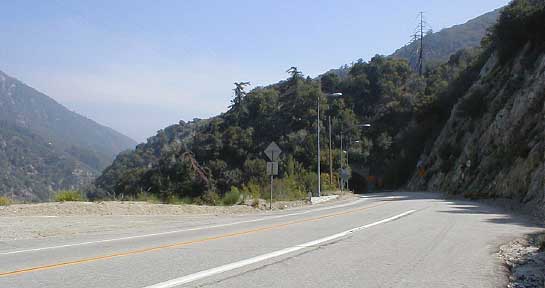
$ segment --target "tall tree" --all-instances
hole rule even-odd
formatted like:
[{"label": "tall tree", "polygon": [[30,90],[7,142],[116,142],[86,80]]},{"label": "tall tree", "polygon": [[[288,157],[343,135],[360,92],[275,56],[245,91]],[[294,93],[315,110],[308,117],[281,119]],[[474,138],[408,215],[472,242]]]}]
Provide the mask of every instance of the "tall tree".
[{"label": "tall tree", "polygon": [[235,107],[239,105],[242,101],[242,99],[246,96],[245,87],[251,85],[250,82],[235,82],[234,85],[235,85],[235,89],[233,89],[235,96],[233,100],[232,101],[232,106],[230,107]]},{"label": "tall tree", "polygon": [[303,75],[301,71],[299,71],[297,67],[293,66],[286,71],[291,77],[290,79],[291,81],[295,81],[299,79],[302,79]]}]

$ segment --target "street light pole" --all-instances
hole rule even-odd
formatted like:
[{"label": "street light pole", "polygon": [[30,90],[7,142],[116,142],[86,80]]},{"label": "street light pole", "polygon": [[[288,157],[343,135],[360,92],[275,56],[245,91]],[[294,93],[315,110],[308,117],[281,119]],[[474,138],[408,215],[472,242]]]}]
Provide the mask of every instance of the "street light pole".
[{"label": "street light pole", "polygon": [[[370,128],[371,126],[371,124],[361,124],[352,126],[347,128],[348,129],[343,129],[342,125],[342,121],[341,124],[340,141],[341,145],[340,160],[340,166],[342,171],[344,165],[343,158],[344,151],[343,148],[343,136],[344,132],[355,128]],[[344,186],[344,182],[341,178],[340,185],[341,183],[341,193],[343,190]],[[346,152],[347,154],[347,167],[348,165],[348,147]]]},{"label": "street light pole", "polygon": [[317,167],[317,172],[318,176],[317,177],[318,181],[317,188],[317,197],[321,197],[321,175],[320,159],[321,161],[320,152],[320,102],[320,98],[318,95],[317,108],[317,158],[317,162],[318,160]]},{"label": "street light pole", "polygon": [[[344,133],[343,129],[343,124],[341,121],[341,125],[340,142],[340,168],[342,172],[344,164],[343,161],[343,133]],[[344,181],[342,177],[341,178],[339,184],[340,184],[340,188],[341,192],[343,192],[344,186]]]},{"label": "street light pole", "polygon": [[329,134],[329,160],[330,178],[330,185],[332,185],[333,177],[333,173],[332,154],[332,137],[331,120],[331,116],[328,116]]},{"label": "street light pole", "polygon": [[[318,160],[317,167],[317,181],[318,179],[317,191],[318,197],[321,197],[321,166],[320,162],[321,158],[320,152],[321,154],[320,147],[320,93],[317,98],[317,155],[317,162]],[[340,93],[335,93],[331,94],[327,94],[328,97],[340,97],[344,94]],[[329,154],[331,155],[331,123],[330,126],[330,150]],[[330,158],[330,174],[332,178],[332,171],[331,156]],[[329,121],[330,123],[330,119],[329,117]]]}]

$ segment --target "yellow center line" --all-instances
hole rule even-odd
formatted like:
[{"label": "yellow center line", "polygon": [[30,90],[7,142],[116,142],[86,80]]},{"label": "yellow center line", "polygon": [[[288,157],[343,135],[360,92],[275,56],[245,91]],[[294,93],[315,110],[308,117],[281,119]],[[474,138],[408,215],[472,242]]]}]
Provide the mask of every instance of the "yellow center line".
[{"label": "yellow center line", "polygon": [[246,230],[238,232],[209,237],[188,241],[152,247],[124,252],[81,259],[77,260],[58,263],[28,268],[5,272],[0,272],[0,278],[10,276],[23,274],[40,271],[47,270],[80,264],[121,257],[129,256],[139,254],[166,249],[192,245],[194,244],[229,238],[256,233],[259,232],[279,229],[284,227],[307,222],[313,222],[325,219],[354,213],[389,204],[387,203],[383,203],[375,205],[359,208],[337,213],[329,214],[317,217],[291,221],[283,223]]}]

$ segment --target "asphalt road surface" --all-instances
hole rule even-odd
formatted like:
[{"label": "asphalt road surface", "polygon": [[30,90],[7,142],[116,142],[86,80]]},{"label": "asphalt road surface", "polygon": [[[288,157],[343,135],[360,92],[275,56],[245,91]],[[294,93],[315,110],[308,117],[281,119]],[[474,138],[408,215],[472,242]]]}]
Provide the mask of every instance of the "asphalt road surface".
[{"label": "asphalt road surface", "polygon": [[155,226],[137,231],[121,230],[117,233],[85,233],[62,238],[50,237],[40,239],[0,242],[0,287],[112,287],[155,288],[178,287],[500,287],[506,283],[506,272],[496,255],[499,245],[539,229],[523,218],[505,214],[499,209],[475,202],[442,199],[439,194],[421,193],[370,194],[348,202],[338,202],[301,209],[253,215],[226,217],[180,218],[180,223],[170,221],[168,226]]}]

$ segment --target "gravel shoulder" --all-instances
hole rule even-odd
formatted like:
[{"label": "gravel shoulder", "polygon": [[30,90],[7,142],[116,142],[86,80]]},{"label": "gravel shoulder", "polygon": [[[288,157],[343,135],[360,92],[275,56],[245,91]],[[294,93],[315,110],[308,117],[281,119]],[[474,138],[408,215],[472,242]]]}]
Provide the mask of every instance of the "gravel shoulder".
[{"label": "gravel shoulder", "polygon": [[[145,202],[129,201],[79,202],[55,202],[31,204],[14,204],[7,206],[0,206],[0,217],[27,216],[39,216],[43,217],[52,216],[126,216],[133,215],[137,216],[150,215],[192,215],[196,214],[203,215],[225,215],[244,214],[261,213],[270,209],[267,200],[260,199],[258,204],[255,208],[251,204],[252,200],[242,205],[226,206],[213,206],[181,204],[177,205],[169,204],[157,204]],[[297,201],[279,201],[273,202],[273,210],[281,210],[308,206],[311,205],[310,201],[302,200]],[[332,202],[354,198],[354,194],[349,193],[345,193]]]},{"label": "gravel shoulder", "polygon": [[12,216],[57,216],[118,216],[133,215],[137,216],[144,215],[176,215],[199,214],[228,214],[255,213],[259,210],[246,205],[226,206],[210,206],[188,205],[153,204],[154,203],[126,201],[122,202],[114,201],[107,201],[105,202],[59,202],[32,204],[18,204],[2,207],[0,207],[0,217]]},{"label": "gravel shoulder", "polygon": [[[116,201],[98,202],[75,202],[24,204],[18,204],[7,206],[0,206],[0,241],[6,241],[36,239],[51,237],[69,238],[81,235],[104,235],[118,232],[129,233],[141,233],[145,231],[156,231],[169,230],[186,225],[204,225],[238,219],[243,216],[260,215],[270,213],[267,201],[261,200],[257,208],[250,205],[215,206],[154,204],[143,202],[120,202]],[[280,201],[273,203],[273,210],[296,210],[311,206],[308,201]],[[359,198],[351,194],[346,194],[338,199],[318,205],[333,205],[346,201],[352,201]]]}]

